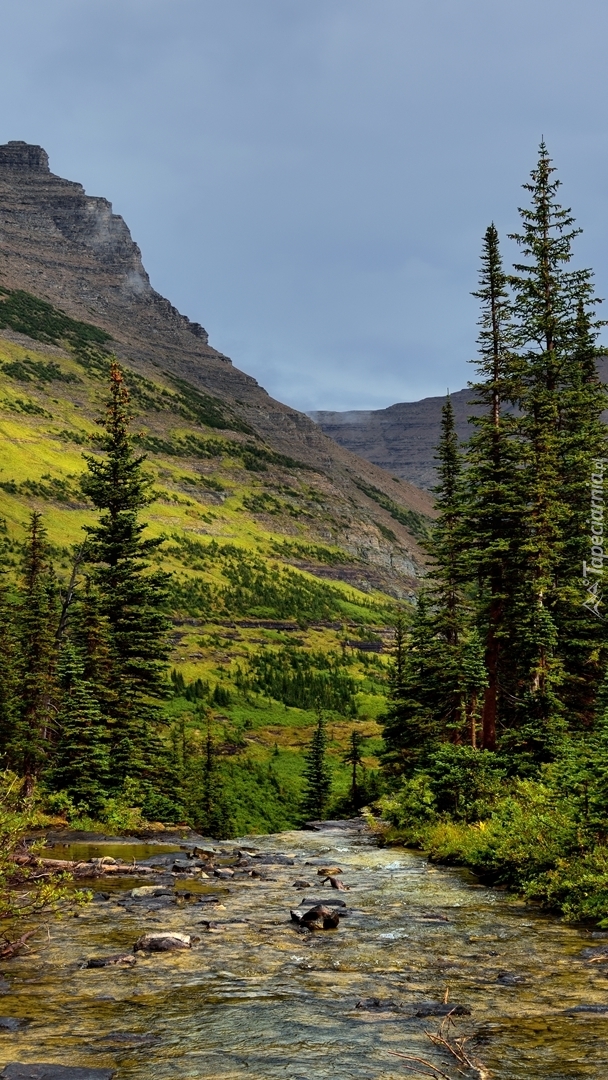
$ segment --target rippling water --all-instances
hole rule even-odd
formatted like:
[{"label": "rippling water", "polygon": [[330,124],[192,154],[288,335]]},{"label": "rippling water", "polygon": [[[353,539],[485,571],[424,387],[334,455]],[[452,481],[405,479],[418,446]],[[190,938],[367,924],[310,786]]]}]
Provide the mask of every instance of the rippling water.
[{"label": "rippling water", "polygon": [[[411,1016],[421,1002],[448,1000],[471,1007],[471,1016],[457,1020],[458,1032],[474,1035],[473,1052],[498,1080],[567,1080],[608,1077],[608,1013],[572,1011],[575,1007],[608,1004],[608,963],[589,963],[583,951],[603,944],[588,933],[538,915],[499,892],[479,887],[466,873],[429,866],[420,855],[377,848],[363,832],[334,829],[319,833],[295,832],[245,841],[264,851],[292,855],[294,866],[266,865],[267,881],[241,876],[212,889],[221,895],[221,905],[201,904],[201,893],[160,910],[147,910],[145,902],[123,907],[115,884],[108,900],[95,900],[77,916],[51,922],[32,950],[4,967],[11,988],[0,997],[0,1014],[28,1021],[19,1033],[0,1033],[0,1064],[18,1060],[115,1067],[117,1080],[230,1080],[325,1080],[389,1080],[410,1076],[392,1050],[441,1061],[424,1032],[437,1029],[438,1021]],[[161,928],[201,935],[201,943],[191,950],[141,957],[133,969],[82,969],[82,959],[130,949],[138,935]],[[350,911],[336,931],[300,933],[288,913],[305,896],[345,897]],[[315,885],[320,861],[341,865],[348,895]],[[356,1007],[361,998],[396,1002],[402,1010]],[[295,890],[292,883],[301,877],[314,884],[312,889]],[[204,919],[217,921],[217,931],[205,931]],[[139,882],[124,880],[125,889]]]}]

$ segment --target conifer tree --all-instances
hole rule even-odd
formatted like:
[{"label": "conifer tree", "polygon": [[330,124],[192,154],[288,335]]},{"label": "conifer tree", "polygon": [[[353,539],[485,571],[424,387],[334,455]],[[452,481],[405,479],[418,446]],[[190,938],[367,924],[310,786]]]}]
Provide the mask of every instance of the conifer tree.
[{"label": "conifer tree", "polygon": [[166,601],[168,575],[150,570],[149,558],[162,541],[142,538],[146,525],[140,521],[140,512],[151,500],[151,481],[142,468],[146,456],[135,452],[129,428],[132,417],[128,394],[119,364],[112,362],[110,373],[110,394],[105,417],[99,421],[105,432],[101,442],[104,457],[85,456],[88,472],[82,483],[83,489],[100,512],[98,524],[88,527],[87,559],[93,564],[92,579],[99,593],[99,610],[108,627],[109,657],[108,687],[113,699],[107,704],[113,724],[112,769],[118,780],[128,775],[149,776],[161,750],[153,731],[160,715],[153,702],[165,695],[168,621],[162,608]]},{"label": "conifer tree", "polygon": [[[523,186],[531,195],[531,207],[520,209],[522,232],[513,236],[528,261],[516,264],[512,280],[521,356],[525,364],[519,401],[522,413],[520,425],[525,455],[526,516],[527,536],[521,550],[521,566],[516,600],[519,614],[516,636],[511,642],[522,661],[522,684],[519,697],[523,704],[525,739],[537,757],[544,755],[562,726],[564,680],[569,679],[565,667],[568,661],[562,648],[564,597],[573,595],[573,573],[579,578],[583,567],[577,568],[567,553],[581,548],[577,535],[581,519],[574,508],[581,505],[582,490],[589,482],[592,458],[604,441],[600,433],[601,394],[595,378],[581,379],[581,350],[587,353],[600,324],[588,314],[594,300],[591,271],[569,269],[573,240],[578,234],[570,209],[565,209],[556,201],[560,183],[553,175],[555,171],[543,141],[530,183]],[[589,437],[589,453],[576,453],[577,438],[572,422],[575,414]],[[582,342],[581,310],[589,321]],[[582,417],[588,408],[589,423]]]},{"label": "conifer tree", "polygon": [[325,721],[322,713],[319,708],[316,728],[305,756],[305,767],[304,771],[305,789],[303,800],[303,810],[306,815],[312,818],[319,819],[323,817],[329,798],[331,790],[331,775],[327,761],[327,738]]},{"label": "conifer tree", "polygon": [[40,513],[35,512],[30,516],[23,561],[23,582],[18,620],[21,697],[19,715],[9,742],[9,759],[11,764],[25,779],[25,793],[29,794],[46,763],[48,750],[51,744],[56,693],[54,670],[56,657],[55,640],[58,610],[55,581],[50,556],[46,530]]},{"label": "conifer tree", "polygon": [[[520,479],[521,445],[517,436],[517,421],[512,408],[520,396],[521,364],[514,350],[514,330],[507,278],[503,270],[496,227],[492,223],[486,231],[483,242],[479,288],[474,294],[481,302],[479,356],[476,362],[478,381],[472,384],[473,398],[471,403],[483,407],[481,415],[470,418],[476,429],[468,443],[466,453],[466,487],[469,575],[473,588],[478,590],[478,620],[484,636],[487,683],[483,699],[481,747],[493,751],[496,747],[499,709],[504,722],[509,698],[516,694],[517,676],[511,650],[506,647],[512,614],[509,608],[517,578],[517,557],[521,546],[522,504],[524,496]],[[499,702],[501,685],[508,697]]]},{"label": "conifer tree", "polygon": [[69,641],[64,644],[57,665],[57,678],[61,701],[56,723],[58,736],[53,755],[53,763],[48,775],[48,782],[53,789],[67,792],[77,806],[86,811],[99,812],[108,789],[109,771],[108,746],[108,730],[90,684],[84,677],[84,663],[73,644]]},{"label": "conifer tree", "polygon": [[3,580],[0,584],[0,760],[4,767],[12,763],[15,734],[19,718],[21,682],[20,675],[18,641],[16,629],[17,617],[16,597]]},{"label": "conifer tree", "polygon": [[348,747],[343,756],[344,763],[351,766],[350,802],[355,813],[359,808],[360,788],[359,789],[357,769],[364,769],[364,764],[362,754],[362,747],[364,739],[360,732],[353,729],[350,736]]}]

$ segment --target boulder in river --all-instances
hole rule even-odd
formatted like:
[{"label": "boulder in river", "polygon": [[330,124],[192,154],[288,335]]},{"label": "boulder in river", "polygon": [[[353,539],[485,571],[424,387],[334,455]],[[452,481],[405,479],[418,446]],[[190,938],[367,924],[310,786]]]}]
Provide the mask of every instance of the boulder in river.
[{"label": "boulder in river", "polygon": [[134,944],[134,951],[162,952],[190,948],[200,940],[199,936],[185,934],[174,932],[161,932],[159,933],[151,933],[142,935]]},{"label": "boulder in river", "polygon": [[391,999],[384,999],[373,997],[361,999],[356,1003],[355,1008],[367,1011],[375,1010],[384,1011],[399,1011],[401,1007],[398,1003]]},{"label": "boulder in river", "polygon": [[119,966],[132,967],[137,961],[135,956],[131,953],[122,953],[120,954],[114,954],[106,957],[90,958],[85,965],[86,968],[102,968],[110,966]]},{"label": "boulder in river", "polygon": [[215,869],[213,874],[217,877],[221,879],[228,879],[234,877],[234,870],[228,867],[224,867],[226,868]]},{"label": "boulder in river", "polygon": [[325,878],[332,876],[338,875],[343,873],[340,867],[332,866],[325,866],[318,869],[317,872],[318,876]]},{"label": "boulder in river", "polygon": [[297,879],[293,884],[293,888],[303,889],[312,887],[310,882],[303,880]]},{"label": "boulder in river", "polygon": [[6,1065],[0,1075],[0,1080],[111,1080],[115,1075],[114,1070],[105,1068],[96,1068],[76,1067],[57,1064],[33,1063],[28,1064],[13,1062]]},{"label": "boulder in river", "polygon": [[173,888],[169,886],[156,885],[154,886],[143,886],[135,888],[130,891],[130,896],[134,899],[143,899],[171,895],[175,894]]},{"label": "boulder in river", "polygon": [[0,1016],[0,1032],[17,1032],[29,1022],[21,1018],[6,1016]]},{"label": "boulder in river", "polygon": [[305,897],[298,906],[302,908],[309,907],[315,907],[320,905],[334,908],[345,909],[347,906],[346,901],[338,898],[313,898]]},{"label": "boulder in river", "polygon": [[320,929],[325,930],[338,928],[339,922],[339,912],[320,904],[310,910],[302,911],[295,909],[290,912],[292,921],[311,929]]}]

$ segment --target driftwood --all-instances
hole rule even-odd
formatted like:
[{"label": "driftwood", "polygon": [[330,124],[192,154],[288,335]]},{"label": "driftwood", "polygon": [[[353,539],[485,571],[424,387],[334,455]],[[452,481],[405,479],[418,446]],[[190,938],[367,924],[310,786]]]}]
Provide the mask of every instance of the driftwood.
[{"label": "driftwood", "polygon": [[26,947],[28,939],[34,935],[39,928],[27,932],[18,939],[12,942],[5,938],[5,943],[0,946],[0,959],[9,959],[16,955],[22,948]]},{"label": "driftwood", "polygon": [[30,867],[49,872],[34,876],[35,878],[47,876],[54,872],[69,872],[78,877],[95,877],[105,874],[146,874],[158,872],[157,868],[134,863],[112,863],[98,859],[87,861],[79,861],[43,858],[32,854],[25,855],[17,854],[12,857],[12,861],[17,865],[23,867]]}]

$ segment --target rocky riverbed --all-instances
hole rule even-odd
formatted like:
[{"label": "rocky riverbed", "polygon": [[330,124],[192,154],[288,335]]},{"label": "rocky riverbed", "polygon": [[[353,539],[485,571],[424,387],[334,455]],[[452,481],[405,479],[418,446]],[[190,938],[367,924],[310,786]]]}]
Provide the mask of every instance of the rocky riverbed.
[{"label": "rocky riverbed", "polygon": [[[448,1076],[494,1077],[498,1080],[571,1080],[608,1075],[608,937],[542,916],[499,891],[483,888],[467,873],[428,865],[420,855],[395,849],[379,849],[360,823],[343,824],[313,832],[296,832],[219,844],[191,836],[166,845],[92,839],[63,841],[47,851],[49,858],[117,860],[121,873],[99,873],[90,883],[95,898],[75,915],[50,920],[22,954],[4,965],[0,998],[0,1077],[68,1080],[70,1072],[33,1070],[32,1062],[82,1069],[72,1080],[212,1080],[326,1080],[390,1080],[425,1073],[424,1068],[396,1054],[425,1058]],[[452,1037],[471,1036],[467,1051],[480,1070],[459,1073],[449,1051],[430,1042],[442,1022]]]}]

